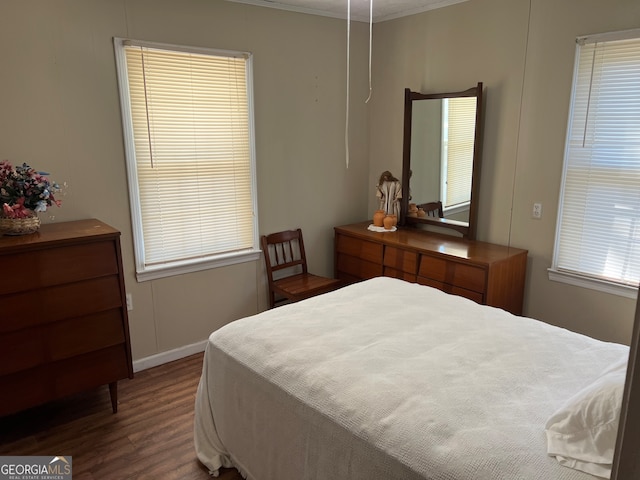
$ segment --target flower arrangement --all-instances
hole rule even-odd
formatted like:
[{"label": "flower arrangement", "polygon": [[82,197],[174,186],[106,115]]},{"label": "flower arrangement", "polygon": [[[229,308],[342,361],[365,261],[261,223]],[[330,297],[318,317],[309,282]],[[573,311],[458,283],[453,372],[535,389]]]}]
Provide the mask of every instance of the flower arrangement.
[{"label": "flower arrangement", "polygon": [[60,206],[61,202],[53,197],[60,189],[59,185],[47,178],[48,173],[38,172],[24,162],[21,166],[13,167],[9,161],[5,160],[0,162],[0,201],[2,208],[0,215],[6,218],[27,218],[33,216],[35,212],[45,212],[49,206],[54,204]]}]

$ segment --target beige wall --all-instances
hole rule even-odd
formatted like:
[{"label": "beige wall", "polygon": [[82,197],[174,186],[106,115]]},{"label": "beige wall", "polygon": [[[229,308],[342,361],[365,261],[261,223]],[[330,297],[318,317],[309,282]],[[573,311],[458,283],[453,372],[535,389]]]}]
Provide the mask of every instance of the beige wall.
[{"label": "beige wall", "polygon": [[[575,52],[574,38],[581,35],[620,30],[640,27],[640,3],[636,0],[613,0],[604,2],[597,0],[533,0],[531,12],[531,24],[526,65],[517,162],[511,239],[514,244],[523,245],[530,250],[526,311],[529,315],[603,339],[628,343],[630,339],[635,306],[635,300],[591,290],[549,281],[547,271],[552,259],[565,139]],[[531,220],[532,204],[537,201],[543,202],[543,216],[541,220]],[[573,12],[580,8],[579,16]]]},{"label": "beige wall", "polygon": [[[575,38],[580,35],[640,27],[640,2],[633,0],[472,0],[447,8],[378,24],[374,30],[375,87],[377,91],[370,116],[370,183],[375,183],[377,172],[387,169],[400,173],[402,145],[402,94],[404,87],[426,92],[462,90],[484,81],[486,96],[483,160],[480,199],[478,239],[529,249],[529,259],[524,314],[605,340],[629,342],[635,302],[625,298],[549,281],[546,270],[551,265],[575,47]],[[540,221],[530,218],[533,202],[543,203],[543,216]],[[369,211],[376,206],[370,197]]]},{"label": "beige wall", "polygon": [[0,4],[0,158],[25,163],[52,173],[52,179],[69,184],[62,208],[50,210],[42,221],[61,221],[96,217],[121,230],[127,292],[132,292],[134,309],[129,315],[134,360],[205,340],[211,331],[235,319],[255,313],[266,306],[266,291],[262,261],[140,283],[135,280],[131,229],[122,132],[112,38],[116,36],[162,42],[253,52],[259,216],[261,234],[300,226],[304,231],[312,270],[330,275],[333,270],[333,226],[359,220],[366,214],[366,192],[368,129],[364,99],[368,93],[367,66],[368,29],[364,24],[353,25],[352,94],[355,98],[351,111],[350,169],[345,168],[344,125],[346,23],[340,20],[231,3],[220,0],[3,0]]}]

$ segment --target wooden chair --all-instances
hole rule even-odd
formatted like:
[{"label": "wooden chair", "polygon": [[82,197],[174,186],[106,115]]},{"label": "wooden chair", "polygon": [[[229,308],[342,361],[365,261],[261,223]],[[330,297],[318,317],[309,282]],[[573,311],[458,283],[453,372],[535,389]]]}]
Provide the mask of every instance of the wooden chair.
[{"label": "wooden chair", "polygon": [[[261,236],[261,244],[265,260],[269,290],[269,303],[271,308],[282,303],[294,302],[337,289],[342,285],[340,280],[315,275],[308,272],[302,234],[300,229],[269,234]],[[276,295],[283,297],[276,300]]]},{"label": "wooden chair", "polygon": [[443,218],[443,208],[442,201],[435,201],[433,202],[429,202],[424,204],[418,205],[418,208],[422,208],[425,212],[427,216]]}]

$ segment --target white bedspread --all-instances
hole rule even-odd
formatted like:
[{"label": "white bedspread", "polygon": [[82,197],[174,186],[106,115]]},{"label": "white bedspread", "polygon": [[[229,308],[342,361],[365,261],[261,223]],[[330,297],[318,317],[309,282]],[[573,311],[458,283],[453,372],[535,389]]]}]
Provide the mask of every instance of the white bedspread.
[{"label": "white bedspread", "polygon": [[594,480],[593,476],[561,466],[546,453],[545,422],[561,403],[597,377],[605,368],[629,354],[626,346],[604,342],[443,293],[439,290],[382,277],[237,321],[213,333],[209,339],[196,401],[195,441],[198,458],[213,471],[222,466],[236,465],[250,480],[350,479],[505,480]]}]

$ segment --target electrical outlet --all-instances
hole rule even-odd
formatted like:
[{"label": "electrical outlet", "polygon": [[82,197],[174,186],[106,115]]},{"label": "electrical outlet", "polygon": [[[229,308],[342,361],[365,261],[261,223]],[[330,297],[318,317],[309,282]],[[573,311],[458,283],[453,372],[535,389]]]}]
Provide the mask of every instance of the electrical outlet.
[{"label": "electrical outlet", "polygon": [[542,204],[540,203],[534,203],[533,205],[532,214],[532,218],[537,219],[541,219],[542,215]]},{"label": "electrical outlet", "polygon": [[127,293],[126,296],[126,302],[128,312],[133,310],[132,298],[132,294],[131,293]]}]

